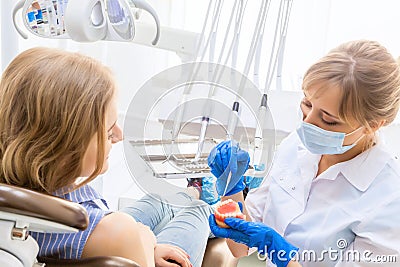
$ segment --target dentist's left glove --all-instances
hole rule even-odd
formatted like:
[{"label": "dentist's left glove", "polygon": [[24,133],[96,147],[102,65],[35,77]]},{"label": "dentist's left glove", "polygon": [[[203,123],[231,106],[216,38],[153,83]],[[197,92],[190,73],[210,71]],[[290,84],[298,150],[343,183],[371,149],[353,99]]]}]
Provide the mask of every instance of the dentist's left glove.
[{"label": "dentist's left glove", "polygon": [[296,255],[298,248],[292,245],[273,229],[262,223],[253,222],[249,222],[242,219],[234,218],[226,218],[224,222],[232,228],[221,228],[216,224],[214,215],[212,214],[209,218],[209,224],[211,230],[215,236],[232,239],[233,241],[247,245],[249,248],[256,247],[259,253],[263,254],[267,253],[268,257],[279,267],[286,267],[292,258]]}]

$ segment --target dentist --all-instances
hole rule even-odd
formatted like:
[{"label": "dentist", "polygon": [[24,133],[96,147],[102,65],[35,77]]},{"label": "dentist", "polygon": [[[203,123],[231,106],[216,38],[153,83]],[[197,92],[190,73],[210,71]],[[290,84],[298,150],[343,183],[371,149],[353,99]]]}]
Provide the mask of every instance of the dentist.
[{"label": "dentist", "polygon": [[224,221],[230,228],[224,229],[217,226],[213,214],[209,219],[210,228],[216,236],[227,238],[228,246],[235,257],[247,256],[249,248],[254,247],[277,266],[375,266],[395,266],[400,259],[400,170],[397,158],[391,155],[378,134],[379,129],[393,122],[399,110],[400,96],[400,73],[398,65],[390,53],[376,41],[361,40],[345,43],[334,49],[310,67],[304,76],[303,85],[304,97],[300,104],[304,119],[299,127],[280,144],[269,173],[259,188],[251,190],[244,201],[242,191],[244,187],[242,176],[248,166],[248,154],[232,142],[226,141],[215,147],[209,157],[209,164],[214,175],[218,177],[217,188],[220,193],[226,187],[227,173],[232,172],[232,180],[224,197],[245,203],[243,211],[251,222],[230,217]]}]

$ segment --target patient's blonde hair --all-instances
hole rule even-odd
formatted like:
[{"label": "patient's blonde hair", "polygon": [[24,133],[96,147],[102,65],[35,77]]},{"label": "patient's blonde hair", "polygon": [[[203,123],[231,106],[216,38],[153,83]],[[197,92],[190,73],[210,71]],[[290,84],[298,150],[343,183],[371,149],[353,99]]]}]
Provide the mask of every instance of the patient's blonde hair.
[{"label": "patient's blonde hair", "polygon": [[62,188],[73,188],[74,181],[81,175],[82,159],[91,139],[97,132],[98,154],[95,170],[84,183],[91,181],[99,174],[103,166],[105,151],[105,143],[107,139],[105,125],[106,110],[114,95],[115,85],[110,70],[94,59],[82,55],[49,48],[33,48],[22,53],[14,59],[3,73],[0,86],[0,182],[16,185],[44,192],[51,193]]},{"label": "patient's blonde hair", "polygon": [[[390,53],[381,45],[378,42],[365,40],[358,40],[345,43],[334,49],[309,68],[305,75],[303,82],[303,90],[307,90],[311,87],[319,85],[328,86],[334,86],[342,89],[342,98],[339,110],[339,118],[349,124],[353,119],[366,128],[369,132],[373,132],[372,127],[377,127],[382,120],[385,126],[389,124],[395,119],[399,109],[400,95],[400,74],[399,65]],[[372,136],[364,149],[367,149],[372,146],[374,138]]]}]

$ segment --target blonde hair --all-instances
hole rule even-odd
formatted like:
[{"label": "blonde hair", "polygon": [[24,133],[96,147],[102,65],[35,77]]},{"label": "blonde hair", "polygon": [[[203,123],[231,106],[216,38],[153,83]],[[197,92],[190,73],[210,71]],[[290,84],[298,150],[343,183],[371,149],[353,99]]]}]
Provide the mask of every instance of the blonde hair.
[{"label": "blonde hair", "polygon": [[[370,132],[373,132],[372,127],[378,126],[381,121],[384,121],[384,126],[390,124],[395,118],[399,110],[400,92],[400,74],[399,65],[390,53],[381,45],[378,42],[365,40],[358,40],[345,43],[332,50],[309,68],[304,77],[302,86],[305,91],[314,86],[323,84],[323,86],[334,86],[342,89],[342,97],[339,109],[339,118],[347,123],[355,120],[363,126]],[[367,149],[373,145],[374,139],[374,134],[364,148]]]},{"label": "blonde hair", "polygon": [[0,84],[0,182],[29,188],[51,194],[57,190],[67,187],[77,188],[73,184],[82,172],[82,159],[91,139],[97,132],[98,155],[95,170],[84,183],[91,181],[99,174],[102,168],[105,152],[106,129],[105,122],[106,110],[113,97],[115,90],[115,84],[109,69],[93,59],[82,55],[49,48],[32,48],[18,55],[9,65],[3,74]]}]

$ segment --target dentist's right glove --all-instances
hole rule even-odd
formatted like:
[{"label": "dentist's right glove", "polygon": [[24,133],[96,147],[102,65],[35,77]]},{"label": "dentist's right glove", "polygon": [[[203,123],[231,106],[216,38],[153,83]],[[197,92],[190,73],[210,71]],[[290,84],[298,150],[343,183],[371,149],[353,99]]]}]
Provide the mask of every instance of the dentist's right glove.
[{"label": "dentist's right glove", "polygon": [[296,255],[298,248],[292,245],[273,229],[262,223],[253,222],[249,222],[242,219],[234,218],[226,218],[224,222],[232,228],[221,228],[216,224],[214,215],[210,214],[209,221],[210,228],[214,236],[232,239],[233,241],[247,245],[249,248],[256,247],[259,253],[263,254],[267,253],[268,257],[279,267],[286,267],[292,258]]},{"label": "dentist's right glove", "polygon": [[192,186],[193,187],[199,192],[199,198],[210,205],[213,205],[219,202],[220,198],[216,190],[216,180],[218,179],[213,176],[208,176],[210,177],[196,178],[188,178],[188,187]]},{"label": "dentist's right glove", "polygon": [[224,191],[226,186],[229,173],[231,172],[231,179],[226,191],[225,195],[227,196],[232,195],[243,190],[245,186],[243,179],[243,175],[248,168],[250,159],[249,154],[245,151],[240,149],[239,144],[235,141],[228,141],[230,140],[222,142],[212,149],[208,157],[208,164],[211,169],[211,173],[218,178],[216,184],[217,191],[220,196],[224,195]]},{"label": "dentist's right glove", "polygon": [[[263,180],[264,177],[246,176],[244,176],[244,182],[246,186],[249,190],[251,189],[258,188],[261,184]],[[258,165],[254,164],[254,166],[253,166],[255,171],[264,171],[265,169],[265,165],[263,164]]]}]

